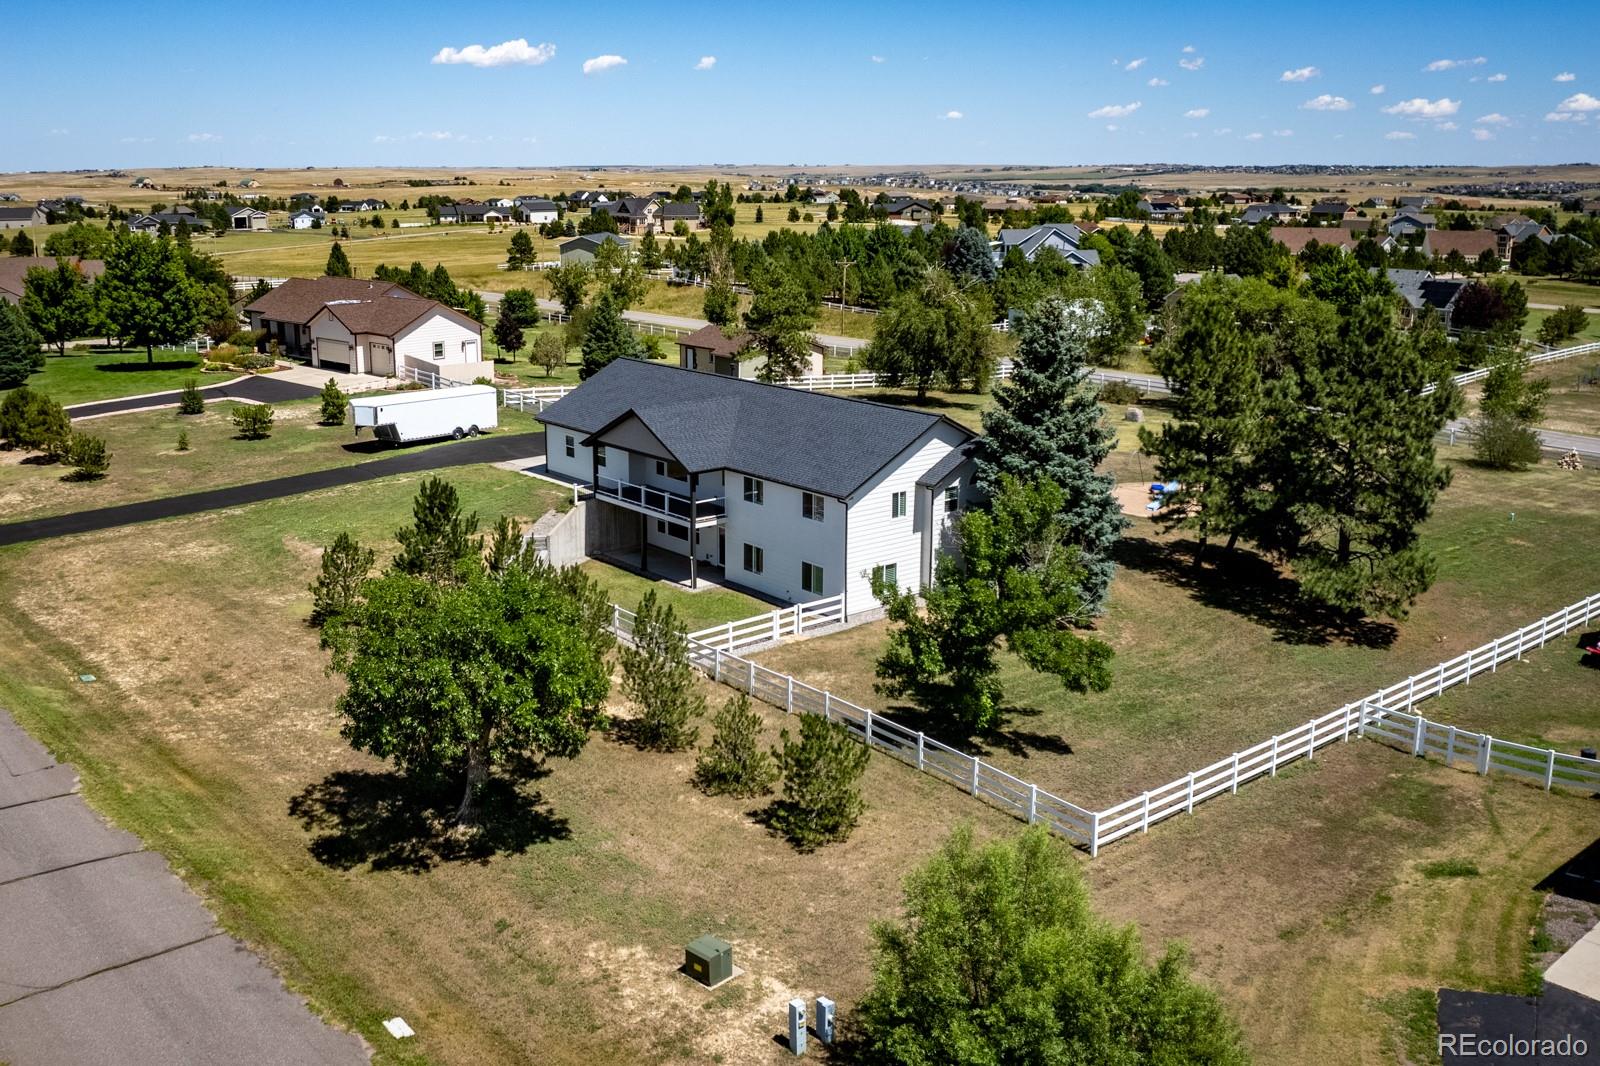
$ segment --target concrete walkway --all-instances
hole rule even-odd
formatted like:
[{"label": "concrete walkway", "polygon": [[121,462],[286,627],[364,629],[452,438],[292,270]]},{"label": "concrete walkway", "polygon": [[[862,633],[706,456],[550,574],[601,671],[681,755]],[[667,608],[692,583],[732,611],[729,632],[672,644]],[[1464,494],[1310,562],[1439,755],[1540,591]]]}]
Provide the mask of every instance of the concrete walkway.
[{"label": "concrete walkway", "polygon": [[161,855],[144,850],[138,839],[103,822],[77,795],[77,776],[0,711],[0,1062],[23,1066],[165,1066],[174,1062],[302,1065],[367,1063],[371,1051],[360,1037],[331,1027],[314,1016],[248,948],[220,930],[199,899],[173,875]]},{"label": "concrete walkway", "polygon": [[[260,376],[248,375],[225,382],[201,387],[200,391],[207,402],[229,399],[260,403],[274,403],[306,398],[318,394],[320,384],[315,388],[286,379],[282,375]],[[115,414],[176,407],[183,390],[172,390],[158,393],[71,405],[65,408],[69,417],[75,421]]]}]

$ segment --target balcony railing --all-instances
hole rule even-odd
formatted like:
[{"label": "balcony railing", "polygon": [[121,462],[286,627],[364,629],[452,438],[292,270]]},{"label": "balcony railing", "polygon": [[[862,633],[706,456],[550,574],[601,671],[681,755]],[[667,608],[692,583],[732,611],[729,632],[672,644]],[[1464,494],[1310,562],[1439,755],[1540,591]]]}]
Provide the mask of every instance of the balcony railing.
[{"label": "balcony railing", "polygon": [[714,526],[722,520],[725,510],[722,497],[697,499],[692,502],[688,496],[651,486],[638,484],[602,475],[592,489],[596,497],[643,513],[688,524],[693,513],[695,528]]}]

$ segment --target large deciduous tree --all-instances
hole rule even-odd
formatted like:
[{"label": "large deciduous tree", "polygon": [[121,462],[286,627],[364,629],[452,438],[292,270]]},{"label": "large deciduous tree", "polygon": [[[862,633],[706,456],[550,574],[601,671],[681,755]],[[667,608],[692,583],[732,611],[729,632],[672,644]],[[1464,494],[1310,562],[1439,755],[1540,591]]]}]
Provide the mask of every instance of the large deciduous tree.
[{"label": "large deciduous tree", "polygon": [[1083,572],[1079,598],[1084,612],[1097,614],[1103,609],[1113,569],[1110,551],[1127,523],[1112,493],[1112,477],[1096,470],[1115,445],[1115,432],[1106,424],[1094,393],[1088,387],[1087,351],[1100,319],[1096,306],[1088,301],[1068,302],[1049,296],[1022,317],[1010,380],[995,387],[995,404],[983,413],[984,434],[975,448],[975,488],[990,501],[999,493],[1002,476],[1009,475],[1025,483],[1048,481],[1059,487],[1062,497],[1061,516],[1065,540],[1080,549]]},{"label": "large deciduous tree", "polygon": [[918,289],[901,297],[879,319],[872,340],[864,353],[864,363],[893,387],[915,387],[919,401],[925,398],[928,390],[939,383],[956,389],[966,380],[981,388],[993,369],[993,331],[990,326],[990,306],[985,296],[959,290],[948,273],[933,269]]},{"label": "large deciduous tree", "polygon": [[25,288],[19,306],[33,328],[46,343],[55,345],[59,354],[64,354],[67,342],[86,335],[92,327],[94,320],[94,302],[88,281],[78,266],[64,259],[58,259],[55,268],[32,268],[25,274]]},{"label": "large deciduous tree", "polygon": [[153,347],[158,344],[172,344],[194,336],[202,321],[201,293],[188,276],[178,250],[170,239],[121,231],[113,241],[102,276],[93,285],[100,312],[114,333],[125,343],[146,348],[148,362],[153,362]]}]

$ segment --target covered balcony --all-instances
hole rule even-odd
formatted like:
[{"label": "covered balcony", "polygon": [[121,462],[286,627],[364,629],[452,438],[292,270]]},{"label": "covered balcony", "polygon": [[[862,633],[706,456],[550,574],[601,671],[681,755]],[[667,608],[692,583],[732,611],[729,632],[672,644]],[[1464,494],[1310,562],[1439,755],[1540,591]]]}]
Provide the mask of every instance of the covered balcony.
[{"label": "covered balcony", "polygon": [[725,513],[723,497],[699,498],[596,473],[592,488],[593,495],[597,498],[652,517],[666,519],[698,529],[716,526],[724,520]]}]

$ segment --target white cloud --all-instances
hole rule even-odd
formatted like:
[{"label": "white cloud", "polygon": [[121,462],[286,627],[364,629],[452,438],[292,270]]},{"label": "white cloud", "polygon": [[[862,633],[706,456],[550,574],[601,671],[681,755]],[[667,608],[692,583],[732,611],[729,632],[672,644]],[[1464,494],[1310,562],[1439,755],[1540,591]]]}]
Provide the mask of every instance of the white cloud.
[{"label": "white cloud", "polygon": [[1111,132],[1116,132],[1119,128],[1117,124],[1109,123],[1105,125],[1106,131]]},{"label": "white cloud", "polygon": [[1385,134],[1385,139],[1392,141],[1403,141],[1414,140],[1416,135],[1408,131],[1392,131]]},{"label": "white cloud", "polygon": [[1329,94],[1322,94],[1301,105],[1301,109],[1321,111],[1347,111],[1352,109],[1354,105],[1345,97]]},{"label": "white cloud", "polygon": [[1430,62],[1423,68],[1425,72],[1441,72],[1468,66],[1481,66],[1487,62],[1486,57],[1478,56],[1468,59],[1441,59]]},{"label": "white cloud", "polygon": [[1480,125],[1509,125],[1511,121],[1508,117],[1497,112],[1480,116],[1476,121]]},{"label": "white cloud", "polygon": [[1088,113],[1088,117],[1095,118],[1122,118],[1132,114],[1142,106],[1142,102],[1136,101],[1128,104],[1118,105],[1106,105]]},{"label": "white cloud", "polygon": [[1600,110],[1600,99],[1585,93],[1580,92],[1568,97],[1557,106],[1556,110],[1560,112],[1590,112]]},{"label": "white cloud", "polygon": [[1563,72],[1556,75],[1553,80],[1559,83],[1571,82],[1576,80],[1576,75],[1571,72]]},{"label": "white cloud", "polygon": [[1187,44],[1180,50],[1185,54],[1193,54],[1196,49],[1192,44]]},{"label": "white cloud", "polygon": [[1456,131],[1459,127],[1454,121],[1447,121],[1442,123],[1437,124],[1435,128],[1440,131],[1445,132],[1451,132]]},{"label": "white cloud", "polygon": [[1403,101],[1383,109],[1384,113],[1422,120],[1442,118],[1457,114],[1461,101],[1443,98],[1433,101],[1420,97]]},{"label": "white cloud", "polygon": [[1141,57],[1130,61],[1123,67],[1127,71],[1135,71],[1145,65],[1149,57]]},{"label": "white cloud", "polygon": [[1171,84],[1165,79],[1158,77],[1151,77],[1146,84],[1151,87],[1165,87]]},{"label": "white cloud", "polygon": [[1304,82],[1319,76],[1322,72],[1315,66],[1306,66],[1290,70],[1285,70],[1280,77],[1281,82]]},{"label": "white cloud", "polygon": [[67,128],[53,128],[49,130],[49,136],[64,136],[70,134],[70,132]]},{"label": "white cloud", "polygon": [[1544,122],[1571,122],[1582,123],[1587,120],[1587,115],[1581,112],[1559,111],[1551,111],[1544,116]]},{"label": "white cloud", "polygon": [[698,71],[704,71],[712,69],[718,60],[715,56],[707,55],[701,57],[695,65],[694,69]]},{"label": "white cloud", "polygon": [[1278,129],[1272,131],[1272,136],[1282,138],[1292,137],[1295,132],[1291,129]]},{"label": "white cloud", "polygon": [[1492,83],[1501,83],[1506,81],[1508,76],[1504,72],[1491,75],[1486,80]]},{"label": "white cloud", "polygon": [[1386,90],[1386,85],[1381,83],[1373,85],[1369,90],[1369,93],[1373,95],[1382,95]]},{"label": "white cloud", "polygon": [[530,45],[526,39],[519,38],[491,46],[472,44],[460,49],[449,47],[442,48],[430,59],[433,64],[463,64],[483,68],[511,65],[542,65],[555,56],[556,48],[553,44],[545,43]]},{"label": "white cloud", "polygon": [[949,110],[942,115],[941,118],[949,120],[959,120],[965,117],[962,111],[956,110]]},{"label": "white cloud", "polygon": [[1191,119],[1202,119],[1210,115],[1211,109],[1202,107],[1191,109],[1185,112],[1184,117]]},{"label": "white cloud", "polygon": [[1216,136],[1224,136],[1232,133],[1232,127],[1222,127],[1213,130],[1213,134]]},{"label": "white cloud", "polygon": [[1474,140],[1482,142],[1489,141],[1494,139],[1494,135],[1490,130],[1479,127],[1471,130]]},{"label": "white cloud", "polygon": [[189,133],[186,139],[191,143],[204,143],[220,141],[222,139],[220,135],[208,132]]},{"label": "white cloud", "polygon": [[869,57],[871,62],[877,64],[881,64],[886,61],[885,57],[880,55],[873,55]]},{"label": "white cloud", "polygon": [[1254,132],[1244,135],[1244,139],[1248,141],[1259,141],[1263,139],[1263,135],[1259,132]]},{"label": "white cloud", "polygon": [[1200,70],[1204,65],[1205,61],[1204,57],[1197,56],[1190,59],[1180,59],[1179,66],[1183,69],[1191,72]]},{"label": "white cloud", "polygon": [[603,72],[627,64],[627,60],[623,56],[612,54],[605,54],[585,60],[582,65],[582,70],[585,75]]}]

